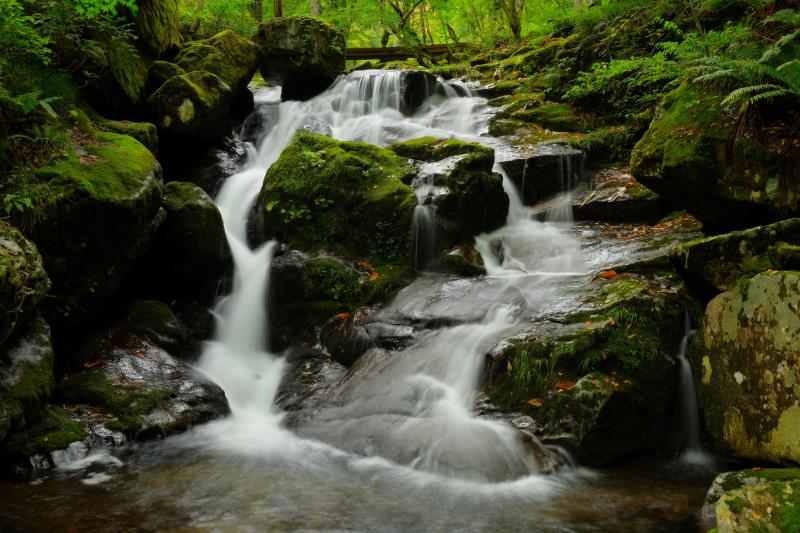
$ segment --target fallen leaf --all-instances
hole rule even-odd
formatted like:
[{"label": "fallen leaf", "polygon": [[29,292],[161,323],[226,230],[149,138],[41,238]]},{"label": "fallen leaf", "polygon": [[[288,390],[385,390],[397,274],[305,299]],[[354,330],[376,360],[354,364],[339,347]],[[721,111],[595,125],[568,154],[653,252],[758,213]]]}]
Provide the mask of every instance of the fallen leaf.
[{"label": "fallen leaf", "polygon": [[555,384],[555,388],[558,390],[568,390],[572,389],[575,385],[576,384],[572,381],[566,380],[559,382]]},{"label": "fallen leaf", "polygon": [[534,399],[528,399],[526,403],[534,407],[540,407],[543,405],[543,401],[541,399],[537,398],[532,398]]},{"label": "fallen leaf", "polygon": [[347,321],[352,317],[352,313],[346,312],[338,314],[334,317],[342,321]]},{"label": "fallen leaf", "polygon": [[302,375],[304,377],[309,377],[313,375],[313,372],[303,372]]},{"label": "fallen leaf", "polygon": [[613,270],[609,270],[609,271],[602,272],[600,275],[601,278],[604,279],[608,280],[616,278],[618,276],[617,272]]},{"label": "fallen leaf", "polygon": [[763,468],[761,467],[753,467],[752,470],[754,472],[758,472],[763,470]]},{"label": "fallen leaf", "polygon": [[107,363],[106,360],[102,359],[96,359],[96,360],[85,362],[84,365],[85,368],[93,368],[101,366],[103,366]]},{"label": "fallen leaf", "polygon": [[511,361],[507,362],[507,371],[509,376],[512,375],[513,369],[511,362],[509,362]]}]

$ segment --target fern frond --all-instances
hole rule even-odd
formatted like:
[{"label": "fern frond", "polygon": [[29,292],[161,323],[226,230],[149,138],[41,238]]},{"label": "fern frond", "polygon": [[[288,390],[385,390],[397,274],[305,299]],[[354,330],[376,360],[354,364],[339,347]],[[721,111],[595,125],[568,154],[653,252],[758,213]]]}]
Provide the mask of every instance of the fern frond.
[{"label": "fern frond", "polygon": [[727,107],[741,102],[751,98],[751,95],[764,92],[778,90],[782,90],[782,87],[771,84],[763,84],[761,85],[757,85],[742,87],[731,92],[721,103],[722,106]]},{"label": "fern frond", "polygon": [[758,94],[749,99],[748,105],[754,105],[770,103],[780,98],[789,97],[800,98],[800,94],[786,89],[777,89],[779,90],[770,91]]}]

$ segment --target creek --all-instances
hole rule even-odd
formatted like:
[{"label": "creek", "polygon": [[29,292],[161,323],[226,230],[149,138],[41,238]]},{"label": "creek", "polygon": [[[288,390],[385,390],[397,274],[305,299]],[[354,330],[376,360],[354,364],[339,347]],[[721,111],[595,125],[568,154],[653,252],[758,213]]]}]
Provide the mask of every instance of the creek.
[{"label": "creek", "polygon": [[[333,368],[320,389],[298,410],[287,414],[276,401],[287,370],[286,354],[270,352],[267,323],[268,270],[278,245],[271,241],[253,250],[248,244],[248,219],[266,171],[300,128],[338,138],[381,145],[425,136],[452,137],[494,146],[499,160],[514,156],[514,149],[484,135],[492,110],[463,84],[441,85],[412,117],[402,114],[397,73],[364,71],[341,78],[327,92],[307,102],[280,102],[270,89],[257,94],[257,116],[266,117],[240,169],[226,179],[215,201],[222,213],[235,264],[233,290],[216,305],[217,333],[205,346],[196,368],[225,389],[232,415],[164,440],[117,449],[101,449],[68,468],[57,469],[22,484],[0,483],[0,500],[13,503],[0,511],[0,523],[25,528],[46,512],[52,529],[166,529],[187,527],[216,530],[391,531],[700,531],[698,514],[705,491],[716,473],[705,465],[650,457],[630,459],[609,468],[587,469],[575,464],[563,450],[540,444],[533,435],[496,417],[476,415],[485,354],[502,339],[523,332],[531,322],[573,306],[592,272],[635,250],[603,245],[595,229],[571,222],[571,208],[558,210],[544,222],[537,221],[507,178],[503,185],[511,201],[507,225],[488,235],[476,235],[476,249],[483,257],[488,275],[470,278],[424,272],[371,318],[375,324],[405,328],[406,343],[398,350],[371,349],[351,372]],[[418,267],[430,258],[435,212],[424,200],[435,193],[435,182],[422,180],[417,190],[420,203],[414,229]],[[568,190],[575,171],[565,166],[563,182]],[[693,433],[687,449],[694,449],[697,437]]]}]

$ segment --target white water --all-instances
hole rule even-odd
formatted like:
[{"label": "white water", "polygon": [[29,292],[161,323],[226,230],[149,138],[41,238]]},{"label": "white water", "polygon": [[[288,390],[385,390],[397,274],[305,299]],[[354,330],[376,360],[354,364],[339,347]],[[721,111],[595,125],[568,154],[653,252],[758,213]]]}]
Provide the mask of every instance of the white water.
[{"label": "white water", "polygon": [[[579,242],[551,224],[533,221],[507,178],[503,184],[512,201],[507,226],[477,239],[477,249],[483,254],[489,275],[500,280],[499,286],[509,289],[522,279],[531,292],[507,301],[474,301],[482,318],[476,322],[430,332],[417,345],[375,365],[375,372],[365,371],[357,383],[346,382],[351,398],[343,397],[344,407],[332,418],[330,427],[322,421],[314,424],[317,439],[361,455],[376,456],[440,475],[478,481],[514,479],[541,471],[543,456],[534,457],[516,430],[504,424],[475,418],[473,412],[485,352],[514,326],[537,298],[543,298],[554,285],[553,278],[583,271]],[[493,140],[477,136],[485,127],[485,99],[457,96],[452,86],[444,91],[447,96],[433,95],[411,118],[399,112],[398,73],[364,71],[340,78],[328,91],[307,102],[278,103],[273,122],[258,146],[249,146],[248,157],[238,173],[228,177],[216,200],[222,214],[235,264],[234,291],[217,305],[218,331],[201,356],[198,368],[226,390],[233,416],[197,429],[193,437],[196,446],[250,454],[300,445],[298,439],[281,427],[282,416],[273,403],[285,368],[281,356],[268,352],[267,313],[268,273],[275,243],[268,243],[253,251],[247,246],[247,219],[267,170],[299,129],[311,129],[339,139],[363,141],[381,145],[422,136],[455,137],[491,144]],[[393,410],[403,402],[410,404],[408,415],[392,423]],[[421,208],[433,184],[420,184]],[[494,241],[503,249],[503,259],[497,259],[491,248]],[[378,423],[370,425],[362,414],[365,408]],[[271,101],[262,95],[257,101]]]},{"label": "white water", "polygon": [[679,400],[681,420],[684,432],[683,449],[680,459],[686,463],[698,465],[707,465],[713,463],[713,457],[704,450],[701,441],[701,426],[695,386],[690,362],[687,357],[687,352],[689,343],[697,331],[692,329],[691,318],[687,310],[684,321],[684,335],[682,339],[678,355],[680,370],[678,398]]}]

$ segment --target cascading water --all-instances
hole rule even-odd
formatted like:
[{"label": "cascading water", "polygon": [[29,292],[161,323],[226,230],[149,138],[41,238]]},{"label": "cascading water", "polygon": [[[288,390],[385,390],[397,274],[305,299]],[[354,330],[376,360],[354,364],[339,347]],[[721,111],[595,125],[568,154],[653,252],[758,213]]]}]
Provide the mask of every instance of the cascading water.
[{"label": "cascading water", "polygon": [[[476,308],[475,320],[451,328],[422,332],[417,342],[401,354],[374,358],[378,372],[344,381],[337,409],[327,411],[299,433],[358,454],[378,456],[422,470],[474,480],[511,480],[551,468],[556,459],[506,424],[477,419],[472,414],[485,352],[530,312],[531,303],[553,288],[549,275],[581,271],[580,244],[549,225],[532,220],[507,179],[504,185],[512,200],[508,226],[478,240],[478,248],[484,255],[489,273],[502,276],[488,302],[480,290],[465,304]],[[299,129],[310,129],[339,139],[364,141],[379,145],[428,135],[486,141],[476,136],[483,127],[478,117],[485,100],[472,97],[454,97],[465,89],[449,87],[432,95],[413,117],[402,115],[399,72],[361,71],[339,79],[329,90],[308,102],[282,102],[273,113],[275,120],[239,172],[228,178],[216,199],[224,219],[235,264],[234,290],[217,306],[218,334],[207,346],[198,367],[224,389],[229,397],[233,415],[227,424],[243,423],[264,433],[284,434],[273,401],[283,373],[283,360],[267,351],[265,307],[269,264],[275,246],[271,242],[253,251],[247,247],[247,217],[259,191],[265,173]],[[419,201],[415,222],[417,266],[422,267],[435,253],[435,171],[421,171],[415,187]],[[492,259],[490,241],[498,241],[506,249],[502,260]],[[223,432],[237,434],[243,429],[227,427]],[[403,293],[419,297],[413,285]]]},{"label": "cascading water", "polygon": [[701,425],[694,381],[691,365],[687,357],[688,346],[696,331],[692,327],[691,318],[687,310],[684,321],[684,335],[681,341],[678,357],[680,368],[679,387],[678,394],[681,420],[684,432],[683,445],[681,460],[687,463],[701,465],[712,463],[712,457],[704,451],[701,440]]}]

